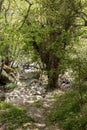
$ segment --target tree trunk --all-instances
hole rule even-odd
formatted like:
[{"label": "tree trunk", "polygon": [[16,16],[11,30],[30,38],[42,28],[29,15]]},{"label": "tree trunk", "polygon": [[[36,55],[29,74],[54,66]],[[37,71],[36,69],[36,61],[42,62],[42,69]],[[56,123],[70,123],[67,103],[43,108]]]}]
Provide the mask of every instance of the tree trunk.
[{"label": "tree trunk", "polygon": [[4,64],[4,60],[2,59],[1,63],[0,72],[0,76],[1,76]]},{"label": "tree trunk", "polygon": [[60,58],[58,58],[52,50],[47,51],[46,49],[47,48],[43,46],[45,45],[39,47],[35,41],[34,40],[33,45],[34,47],[37,52],[38,52],[42,62],[43,63],[46,65],[46,69],[48,78],[48,89],[54,89],[59,87],[58,84],[59,71],[57,70],[59,70]]},{"label": "tree trunk", "polygon": [[59,87],[58,84],[58,79],[59,75],[57,71],[58,70],[54,70],[54,72],[50,72],[52,71],[51,69],[49,73],[48,71],[48,89],[54,89]]},{"label": "tree trunk", "polygon": [[49,62],[49,63],[46,64],[48,69],[47,70],[48,74],[47,72],[48,76],[48,88],[50,89],[54,89],[59,87],[58,84],[59,70],[58,72],[59,69],[60,59],[56,57],[51,55]]}]

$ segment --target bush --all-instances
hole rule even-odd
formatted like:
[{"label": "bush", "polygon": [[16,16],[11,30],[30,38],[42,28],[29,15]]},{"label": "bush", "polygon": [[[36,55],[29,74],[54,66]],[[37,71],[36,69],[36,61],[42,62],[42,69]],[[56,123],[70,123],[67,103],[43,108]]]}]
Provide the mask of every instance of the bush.
[{"label": "bush", "polygon": [[64,130],[86,130],[87,126],[87,105],[86,103],[80,104],[80,100],[78,91],[73,90],[71,91],[66,93],[57,99],[57,100],[53,106],[56,106],[51,109],[50,113],[48,113],[47,119],[48,123],[55,123],[53,124],[57,123],[61,126],[59,127],[63,127]]}]

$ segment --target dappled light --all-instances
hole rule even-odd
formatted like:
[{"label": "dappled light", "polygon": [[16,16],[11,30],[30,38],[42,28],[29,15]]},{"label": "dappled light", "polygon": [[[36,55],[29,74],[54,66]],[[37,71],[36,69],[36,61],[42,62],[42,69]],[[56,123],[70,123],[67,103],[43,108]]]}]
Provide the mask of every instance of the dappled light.
[{"label": "dappled light", "polygon": [[87,130],[87,1],[85,0],[0,0],[0,130]]}]

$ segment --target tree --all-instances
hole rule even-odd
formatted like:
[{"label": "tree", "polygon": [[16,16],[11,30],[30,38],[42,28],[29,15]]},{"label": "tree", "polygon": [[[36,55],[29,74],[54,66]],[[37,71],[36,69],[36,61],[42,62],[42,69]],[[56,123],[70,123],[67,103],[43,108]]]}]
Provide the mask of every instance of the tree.
[{"label": "tree", "polygon": [[[22,39],[26,45],[30,49],[31,44],[37,53],[45,67],[48,77],[48,84],[49,88],[54,88],[59,87],[58,84],[58,79],[60,72],[60,65],[62,60],[65,56],[66,51],[67,53],[67,48],[72,45],[73,42],[75,42],[75,38],[79,35],[77,30],[81,28],[82,26],[86,26],[87,19],[87,15],[85,13],[85,1],[77,0],[51,0],[25,0],[19,1],[21,0],[13,0],[15,1],[9,0],[5,0],[4,8],[2,8],[5,18],[4,17],[7,26],[10,25],[13,27],[16,27],[16,37],[18,32],[22,35]],[[17,42],[15,38],[14,40],[16,42]],[[9,12],[10,9],[11,15]],[[14,4],[14,9],[13,7]]]},{"label": "tree", "polygon": [[[84,12],[82,12],[83,10],[83,2],[82,4],[80,0],[61,0],[43,0],[36,3],[38,9],[34,13],[35,18],[32,22],[31,18],[26,20],[30,20],[26,22],[28,26],[27,28],[29,28],[29,36],[32,37],[32,40],[30,41],[34,48],[38,53],[40,57],[42,62],[45,64],[48,77],[48,84],[49,88],[53,89],[57,87],[59,87],[58,84],[58,78],[60,71],[59,67],[61,63],[61,61],[64,57],[65,52],[67,51],[67,47],[71,45],[73,40],[74,43],[75,37],[77,37],[78,36],[77,31],[77,29],[81,28],[81,26],[85,25],[86,20],[85,18],[86,16]],[[79,23],[81,24],[78,24],[78,20],[83,20]],[[30,15],[31,17],[32,15],[32,11],[31,11]],[[35,8],[36,10],[36,5]],[[30,25],[29,23],[30,21]]]}]

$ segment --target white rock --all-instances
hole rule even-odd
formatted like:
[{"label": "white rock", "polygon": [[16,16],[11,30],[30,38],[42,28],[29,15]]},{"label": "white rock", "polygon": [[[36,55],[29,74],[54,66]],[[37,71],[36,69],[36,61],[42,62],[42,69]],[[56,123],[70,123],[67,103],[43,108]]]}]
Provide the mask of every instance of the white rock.
[{"label": "white rock", "polygon": [[44,97],[38,95],[36,96],[37,100],[38,100]]},{"label": "white rock", "polygon": [[22,84],[19,80],[17,83],[18,86],[22,86]]}]

